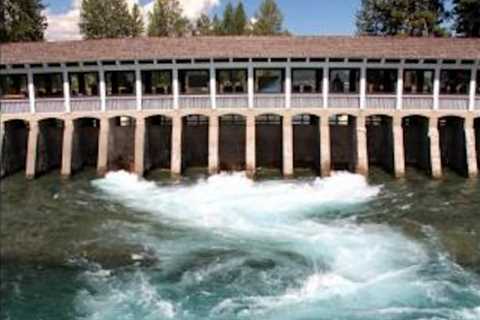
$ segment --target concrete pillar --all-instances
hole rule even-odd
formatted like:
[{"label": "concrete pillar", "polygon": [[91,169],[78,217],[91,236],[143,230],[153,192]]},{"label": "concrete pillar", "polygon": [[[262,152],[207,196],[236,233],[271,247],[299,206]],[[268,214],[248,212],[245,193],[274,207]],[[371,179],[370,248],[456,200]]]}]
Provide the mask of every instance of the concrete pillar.
[{"label": "concrete pillar", "polygon": [[135,131],[135,142],[134,151],[135,149],[134,159],[135,173],[139,176],[144,176],[144,164],[145,142],[145,118],[141,117],[136,118]]},{"label": "concrete pillar", "polygon": [[323,80],[322,84],[323,100],[323,108],[327,109],[328,108],[329,90],[329,76],[330,70],[328,64],[323,68]]},{"label": "concrete pillar", "polygon": [[171,162],[171,175],[174,177],[178,177],[181,175],[182,167],[182,125],[183,125],[182,121],[182,117],[179,115],[174,115],[172,121],[172,139]]},{"label": "concrete pillar", "polygon": [[33,76],[33,72],[30,70],[29,70],[27,75],[28,85],[28,95],[29,99],[30,111],[31,113],[35,113],[35,90]]},{"label": "concrete pillar", "polygon": [[248,66],[248,106],[250,109],[254,108],[254,68],[252,64],[250,63]]},{"label": "concrete pillar", "polygon": [[475,108],[476,93],[477,83],[476,84],[477,75],[478,71],[476,67],[474,67],[471,72],[471,76],[469,94],[469,110],[474,112]]},{"label": "concrete pillar", "polygon": [[367,67],[365,63],[361,68],[360,83],[360,109],[364,109],[368,106],[366,106],[367,102]]},{"label": "concrete pillar", "polygon": [[399,115],[393,118],[393,124],[392,128],[393,132],[394,169],[394,174],[396,178],[403,178],[405,175],[405,163],[404,144],[404,140],[402,124],[402,119]]},{"label": "concrete pillar", "polygon": [[284,177],[292,177],[294,173],[293,154],[293,137],[292,116],[289,114],[283,116],[283,122],[282,120],[283,130],[283,173]]},{"label": "concrete pillar", "polygon": [[360,115],[356,119],[356,130],[357,152],[356,173],[364,175],[368,175],[368,161],[367,138],[367,133],[365,120],[366,120],[365,116]]},{"label": "concrete pillar", "polygon": [[438,65],[435,69],[434,74],[434,86],[433,91],[434,99],[433,108],[434,110],[438,110],[439,109],[440,97],[440,78],[441,70],[439,66]]},{"label": "concrete pillar", "polygon": [[173,103],[173,107],[174,109],[178,109],[179,107],[179,83],[178,74],[179,76],[178,68],[174,67],[172,73],[172,83]]},{"label": "concrete pillar", "polygon": [[465,122],[465,136],[467,161],[468,173],[469,178],[474,178],[478,176],[477,156],[476,152],[475,131],[473,118],[468,118]]},{"label": "concrete pillar", "polygon": [[210,66],[210,80],[209,84],[210,88],[210,95],[211,107],[212,109],[216,109],[216,71],[214,66],[213,63]]},{"label": "concrete pillar", "polygon": [[64,122],[63,142],[62,151],[62,160],[61,173],[62,177],[69,177],[72,173],[72,149],[74,133],[74,127],[73,120],[67,118]]},{"label": "concrete pillar", "polygon": [[67,113],[71,112],[70,93],[70,87],[68,73],[65,69],[62,73],[63,75],[63,81],[64,99],[65,109]]},{"label": "concrete pillar", "polygon": [[99,71],[99,83],[100,95],[101,111],[106,111],[106,92],[105,73],[102,67]]},{"label": "concrete pillar", "polygon": [[140,111],[141,109],[142,111],[142,81],[141,70],[139,66],[135,68],[135,84],[136,104],[136,109]]},{"label": "concrete pillar", "polygon": [[209,150],[208,157],[208,168],[209,174],[214,174],[218,173],[219,167],[219,118],[216,114],[209,117],[209,134],[208,141],[209,145],[208,150]]},{"label": "concrete pillar", "polygon": [[285,71],[286,76],[285,79],[285,106],[287,109],[291,108],[291,104],[292,86],[292,69],[290,65],[291,64],[287,64]]},{"label": "concrete pillar", "polygon": [[397,110],[401,110],[403,107],[403,92],[404,80],[403,78],[404,74],[404,70],[403,66],[398,69],[397,85],[396,108]]},{"label": "concrete pillar", "polygon": [[98,148],[97,172],[97,174],[102,176],[106,174],[108,170],[108,153],[109,149],[110,127],[110,120],[107,118],[102,118],[100,122],[100,128]]},{"label": "concrete pillar", "polygon": [[5,124],[4,122],[0,122],[0,166],[3,162],[3,152],[4,154],[3,148],[5,136]]},{"label": "concrete pillar", "polygon": [[28,145],[27,149],[26,178],[31,179],[35,178],[36,169],[37,151],[39,132],[39,125],[37,120],[33,120],[29,122]]},{"label": "concrete pillar", "polygon": [[429,129],[430,151],[431,172],[433,179],[438,179],[442,177],[442,167],[441,163],[440,144],[438,125],[438,118],[431,118],[429,121]]},{"label": "concrete pillar", "polygon": [[331,162],[330,133],[329,118],[325,115],[320,118],[319,132],[320,136],[320,168],[321,168],[320,172],[322,177],[326,177],[330,176],[331,172]]},{"label": "concrete pillar", "polygon": [[255,114],[248,114],[246,122],[246,167],[247,175],[251,177],[255,176],[256,168],[256,139],[255,132],[256,134],[255,119]]}]

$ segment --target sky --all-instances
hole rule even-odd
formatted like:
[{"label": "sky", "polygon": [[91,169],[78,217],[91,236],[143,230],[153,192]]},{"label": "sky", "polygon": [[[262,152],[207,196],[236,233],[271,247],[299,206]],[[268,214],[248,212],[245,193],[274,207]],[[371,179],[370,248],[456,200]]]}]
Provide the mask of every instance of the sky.
[{"label": "sky", "polygon": [[[355,30],[354,22],[356,12],[360,5],[360,0],[277,0],[285,18],[284,23],[287,29],[294,34],[303,35],[313,35],[317,34],[328,35],[345,35],[354,34]],[[46,35],[48,41],[80,39],[78,28],[80,0],[43,0],[47,7],[46,13],[49,25]],[[228,0],[180,0],[185,13],[190,19],[194,19],[202,13],[221,14]],[[243,0],[248,15],[253,16],[259,5],[260,0]],[[126,0],[131,4],[138,2],[143,8],[145,13],[152,8],[152,0]],[[232,0],[234,4],[239,0]]]}]

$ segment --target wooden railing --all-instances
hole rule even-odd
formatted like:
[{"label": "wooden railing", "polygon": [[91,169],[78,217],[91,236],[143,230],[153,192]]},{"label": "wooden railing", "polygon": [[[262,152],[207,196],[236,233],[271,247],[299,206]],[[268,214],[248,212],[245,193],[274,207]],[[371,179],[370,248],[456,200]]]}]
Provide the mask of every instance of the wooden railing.
[{"label": "wooden railing", "polygon": [[467,96],[440,96],[439,101],[439,109],[442,110],[468,110],[469,104],[469,97]]},{"label": "wooden railing", "polygon": [[254,107],[257,108],[264,108],[268,109],[279,108],[285,108],[285,104],[286,100],[285,95],[281,94],[256,94],[254,98]]},{"label": "wooden railing", "polygon": [[142,101],[142,109],[148,110],[161,109],[173,109],[173,96],[169,95],[165,95],[161,96],[160,95],[157,95],[153,96],[143,96]]},{"label": "wooden railing", "polygon": [[211,99],[210,95],[183,95],[179,96],[179,108],[182,109],[206,109],[211,108]]},{"label": "wooden railing", "polygon": [[238,108],[248,108],[248,95],[242,94],[244,95],[217,95],[216,98],[216,104],[217,108],[233,108],[231,109]]},{"label": "wooden railing", "polygon": [[40,98],[35,101],[35,111],[39,113],[61,113],[66,112],[65,106],[65,102],[64,98]]},{"label": "wooden railing", "polygon": [[100,111],[101,109],[101,104],[100,97],[83,97],[81,98],[71,98],[70,101],[70,107],[72,112],[81,112],[96,111]]},{"label": "wooden railing", "polygon": [[368,95],[366,98],[366,108],[369,109],[390,110],[395,110],[396,108],[396,95]]},{"label": "wooden railing", "polygon": [[18,100],[12,100],[14,99],[10,100],[0,100],[0,109],[1,113],[27,113],[30,111],[30,107],[29,100],[22,99]]},{"label": "wooden railing", "polygon": [[328,108],[331,109],[351,109],[349,108],[355,109],[360,108],[360,97],[357,95],[347,95],[331,94],[329,95],[328,104]]},{"label": "wooden railing", "polygon": [[128,96],[124,97],[107,97],[106,100],[106,110],[108,111],[125,110],[135,110],[137,107],[136,97],[134,96]]},{"label": "wooden railing", "polygon": [[433,109],[434,99],[433,100],[433,95],[404,95],[402,101],[402,109],[409,110],[429,110]]},{"label": "wooden railing", "polygon": [[321,94],[292,94],[291,99],[291,107],[294,108],[323,108],[323,95]]}]

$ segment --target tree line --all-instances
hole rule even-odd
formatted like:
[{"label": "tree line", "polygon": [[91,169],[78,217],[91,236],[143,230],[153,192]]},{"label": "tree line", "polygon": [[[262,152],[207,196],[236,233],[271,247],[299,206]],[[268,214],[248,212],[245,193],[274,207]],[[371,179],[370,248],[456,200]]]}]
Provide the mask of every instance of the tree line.
[{"label": "tree line", "polygon": [[[194,21],[187,19],[178,0],[155,0],[153,9],[148,15],[148,24],[145,23],[141,8],[137,4],[130,8],[125,0],[83,0],[81,5],[80,24],[80,32],[85,39],[135,37],[146,35],[168,37],[195,36],[222,36],[245,35],[255,36],[268,35],[289,35],[283,24],[283,13],[275,0],[262,0],[253,18],[248,16],[241,0],[235,6],[231,1],[227,3],[221,16],[204,14]],[[357,33],[365,35],[386,36],[404,35],[409,36],[443,36],[480,37],[480,0],[453,0],[452,9],[447,11],[446,4],[447,0],[361,0],[361,4],[356,16]],[[44,40],[44,33],[47,27],[47,21],[44,13],[45,7],[41,0],[0,0],[0,42],[40,41]]]}]

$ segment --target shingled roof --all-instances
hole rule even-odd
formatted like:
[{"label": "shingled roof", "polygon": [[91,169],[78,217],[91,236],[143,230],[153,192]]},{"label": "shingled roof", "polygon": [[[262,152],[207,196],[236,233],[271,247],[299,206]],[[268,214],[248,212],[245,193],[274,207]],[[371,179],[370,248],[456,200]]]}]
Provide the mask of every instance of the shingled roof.
[{"label": "shingled roof", "polygon": [[56,42],[14,43],[0,44],[0,64],[51,63],[106,60],[165,59],[200,58],[228,58],[232,57],[241,58],[281,57],[364,58],[393,58],[464,59],[475,60],[480,59],[480,39],[436,38],[369,37],[216,37],[160,38],[109,39]]}]

